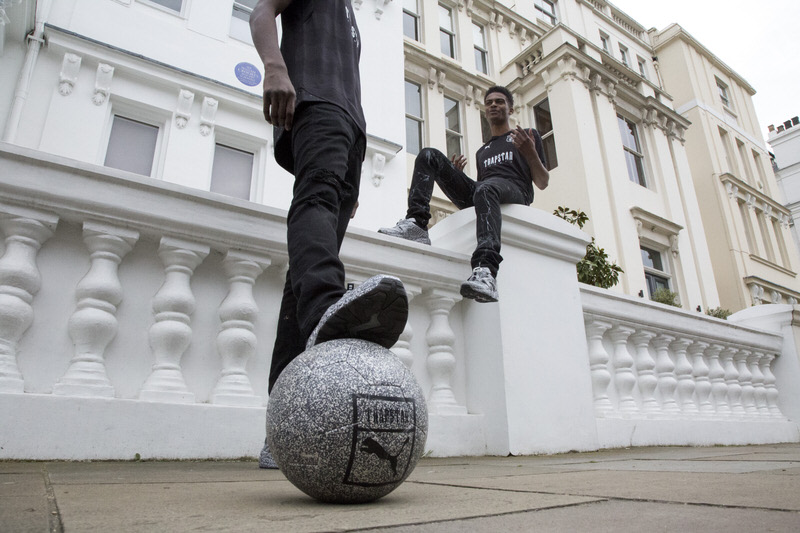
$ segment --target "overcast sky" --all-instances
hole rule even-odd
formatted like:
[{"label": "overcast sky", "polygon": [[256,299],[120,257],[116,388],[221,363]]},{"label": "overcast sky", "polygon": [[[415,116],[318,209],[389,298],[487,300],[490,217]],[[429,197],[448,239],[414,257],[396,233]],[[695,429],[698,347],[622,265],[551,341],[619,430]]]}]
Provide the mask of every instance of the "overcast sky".
[{"label": "overcast sky", "polygon": [[800,115],[800,0],[764,0],[759,2],[740,0],[610,0],[613,4],[647,28],[655,27],[660,30],[676,22],[749,83],[758,92],[753,98],[763,137],[767,139],[767,125],[778,125],[791,118]]}]

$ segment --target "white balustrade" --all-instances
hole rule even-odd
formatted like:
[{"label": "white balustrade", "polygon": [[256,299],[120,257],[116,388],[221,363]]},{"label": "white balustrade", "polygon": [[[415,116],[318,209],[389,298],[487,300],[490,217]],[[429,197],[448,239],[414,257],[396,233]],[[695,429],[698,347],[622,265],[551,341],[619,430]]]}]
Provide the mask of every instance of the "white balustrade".
[{"label": "white balustrade", "polygon": [[40,289],[41,277],[36,261],[37,254],[42,244],[51,237],[58,219],[53,214],[32,212],[26,214],[27,216],[14,216],[4,209],[5,213],[0,214],[0,228],[5,236],[5,251],[0,260],[0,392],[11,393],[24,393],[24,380],[17,363],[17,344],[33,321],[34,313],[32,305],[33,299]]},{"label": "white balustrade", "polygon": [[229,292],[219,308],[221,330],[217,337],[217,347],[223,362],[221,375],[212,393],[211,402],[217,404],[245,406],[261,405],[261,399],[255,395],[246,368],[247,362],[255,353],[257,340],[254,330],[254,322],[259,310],[253,296],[253,287],[256,279],[271,262],[268,258],[236,251],[229,251],[222,263],[229,282]]},{"label": "white balustrade", "polygon": [[677,380],[676,391],[676,399],[680,408],[683,413],[693,414],[699,411],[693,400],[693,396],[695,384],[692,378],[692,366],[687,357],[687,350],[692,341],[685,338],[677,338],[670,346],[675,355],[675,375]]},{"label": "white balustrade", "polygon": [[740,350],[734,358],[736,363],[739,374],[739,382],[741,386],[741,403],[746,415],[751,416],[757,412],[755,405],[754,389],[752,381],[752,374],[748,366],[748,360],[753,352],[750,350]]},{"label": "white balustrade", "polygon": [[704,356],[709,350],[710,346],[707,342],[696,340],[689,347],[687,351],[687,355],[693,368],[692,376],[695,383],[695,388],[696,404],[700,413],[707,414],[713,413],[714,409],[710,398],[711,394],[711,384],[709,376],[710,370],[708,365],[705,361]]},{"label": "white balustrade", "polygon": [[[411,350],[411,343],[414,333],[409,319],[406,323],[403,331],[394,346],[390,349],[408,368],[412,368],[414,360],[414,356]],[[409,286],[405,286],[410,309],[412,300],[419,294],[419,291],[411,289]]]},{"label": "white balustrade", "polygon": [[429,351],[426,363],[427,370],[432,384],[428,401],[429,412],[436,414],[466,414],[466,408],[458,404],[453,389],[453,376],[456,365],[454,350],[455,335],[450,325],[449,314],[456,301],[454,296],[437,289],[431,289],[424,294],[425,302],[430,314],[430,324],[426,333],[426,339]]},{"label": "white balustrade", "polygon": [[90,267],[88,272],[76,287],[77,307],[69,320],[68,329],[74,345],[74,353],[67,371],[54,386],[53,393],[58,395],[79,396],[114,397],[115,390],[107,375],[104,357],[107,346],[116,335],[118,327],[116,313],[123,296],[118,274],[118,266],[139,238],[138,232],[120,227],[86,221],[83,225],[83,239],[90,253]]},{"label": "white balustrade", "polygon": [[656,362],[656,370],[658,381],[656,392],[661,404],[662,412],[670,414],[681,411],[675,399],[675,392],[677,385],[677,380],[675,376],[675,365],[669,353],[669,348],[676,337],[664,334],[660,334],[652,341],[657,353]]},{"label": "white balustrade", "polygon": [[588,348],[588,354],[593,387],[594,407],[597,416],[602,416],[614,408],[608,396],[608,390],[611,380],[611,375],[608,369],[608,364],[610,360],[602,341],[604,334],[612,327],[611,323],[600,321],[586,315],[586,332]]},{"label": "white balustrade", "polygon": [[709,369],[708,376],[710,384],[712,405],[713,411],[718,415],[726,416],[730,414],[730,408],[727,402],[727,386],[725,382],[725,372],[720,359],[725,348],[721,345],[717,344],[711,344],[706,351],[709,361]]},{"label": "white balustrade", "polygon": [[636,373],[638,377],[638,387],[641,399],[641,408],[644,413],[655,413],[659,411],[659,405],[655,396],[655,392],[658,381],[655,372],[656,363],[649,350],[649,344],[656,335],[655,333],[644,330],[640,328],[630,337],[635,347],[635,351],[636,355],[635,360]]},{"label": "white balustrade", "polygon": [[614,382],[616,387],[618,398],[618,410],[622,413],[629,413],[637,410],[637,404],[633,397],[632,392],[636,384],[636,378],[633,372],[633,367],[634,361],[629,352],[627,346],[627,342],[630,335],[634,332],[633,328],[616,325],[608,332],[613,345]]},{"label": "white balustrade", "polygon": [[194,403],[195,395],[189,391],[185,381],[180,362],[192,339],[191,317],[195,309],[195,298],[192,292],[190,281],[195,269],[209,253],[209,247],[190,242],[164,236],[161,241],[158,253],[165,267],[165,280],[153,299],[153,308],[155,323],[150,327],[149,334],[150,345],[155,358],[151,373],[140,390],[139,398],[143,400],[182,403]]},{"label": "white balustrade", "polygon": [[766,390],[764,384],[765,377],[760,368],[759,362],[766,355],[762,352],[754,351],[752,355],[748,358],[747,363],[751,373],[754,392],[754,404],[756,411],[759,416],[764,416],[768,415],[768,410],[766,400]]}]

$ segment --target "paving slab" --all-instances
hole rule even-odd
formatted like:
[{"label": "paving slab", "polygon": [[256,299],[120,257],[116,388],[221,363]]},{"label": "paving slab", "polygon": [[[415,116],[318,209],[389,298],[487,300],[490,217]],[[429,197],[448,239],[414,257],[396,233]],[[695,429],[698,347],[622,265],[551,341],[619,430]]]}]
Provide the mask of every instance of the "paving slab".
[{"label": "paving slab", "polygon": [[[390,529],[386,533],[531,533],[564,533],[568,531],[582,531],[595,533],[690,532],[717,533],[752,532],[796,533],[800,525],[800,514],[792,512],[779,513],[755,509],[737,509],[643,502],[605,501],[576,506],[453,521],[404,526]],[[386,531],[380,529],[366,529],[361,532],[371,532]]]},{"label": "paving slab", "polygon": [[405,483],[388,496],[374,503],[357,505],[340,505],[320,503],[306,496],[285,480],[276,482],[203,482],[181,483],[103,483],[56,485],[55,490],[65,531],[105,531],[150,532],[156,528],[160,531],[289,531],[296,532],[339,531],[433,521],[444,521],[469,517],[494,515],[597,501],[597,498],[562,495],[480,490],[429,484]]},{"label": "paving slab", "polygon": [[800,480],[795,476],[777,476],[769,474],[714,474],[686,472],[583,471],[476,480],[450,481],[461,486],[560,494],[567,494],[608,498],[727,506],[800,511]]}]

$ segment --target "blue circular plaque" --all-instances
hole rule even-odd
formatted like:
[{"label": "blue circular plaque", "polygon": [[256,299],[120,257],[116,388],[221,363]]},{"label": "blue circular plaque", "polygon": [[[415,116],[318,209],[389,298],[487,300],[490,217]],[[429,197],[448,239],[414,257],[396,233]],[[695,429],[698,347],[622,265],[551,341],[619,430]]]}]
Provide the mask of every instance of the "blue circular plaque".
[{"label": "blue circular plaque", "polygon": [[235,74],[238,80],[245,85],[250,86],[256,86],[261,82],[262,78],[260,71],[255,65],[247,62],[241,62],[235,66]]}]

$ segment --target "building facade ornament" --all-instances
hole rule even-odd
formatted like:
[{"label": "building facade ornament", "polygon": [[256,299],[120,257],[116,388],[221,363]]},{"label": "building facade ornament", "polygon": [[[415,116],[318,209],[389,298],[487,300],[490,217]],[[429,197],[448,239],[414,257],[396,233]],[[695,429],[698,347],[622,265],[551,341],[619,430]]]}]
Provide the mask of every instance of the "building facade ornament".
[{"label": "building facade ornament", "polygon": [[179,92],[175,114],[175,118],[176,126],[180,129],[184,129],[191,117],[193,104],[195,96],[193,92],[183,89]]},{"label": "building facade ornament", "polygon": [[61,68],[59,75],[59,84],[58,88],[59,92],[62,96],[68,96],[71,94],[78,79],[82,58],[76,54],[66,53],[63,58]]},{"label": "building facade ornament", "polygon": [[112,80],[115,68],[107,64],[100,63],[96,71],[95,88],[92,100],[94,104],[99,106],[106,102],[110,93]]}]

